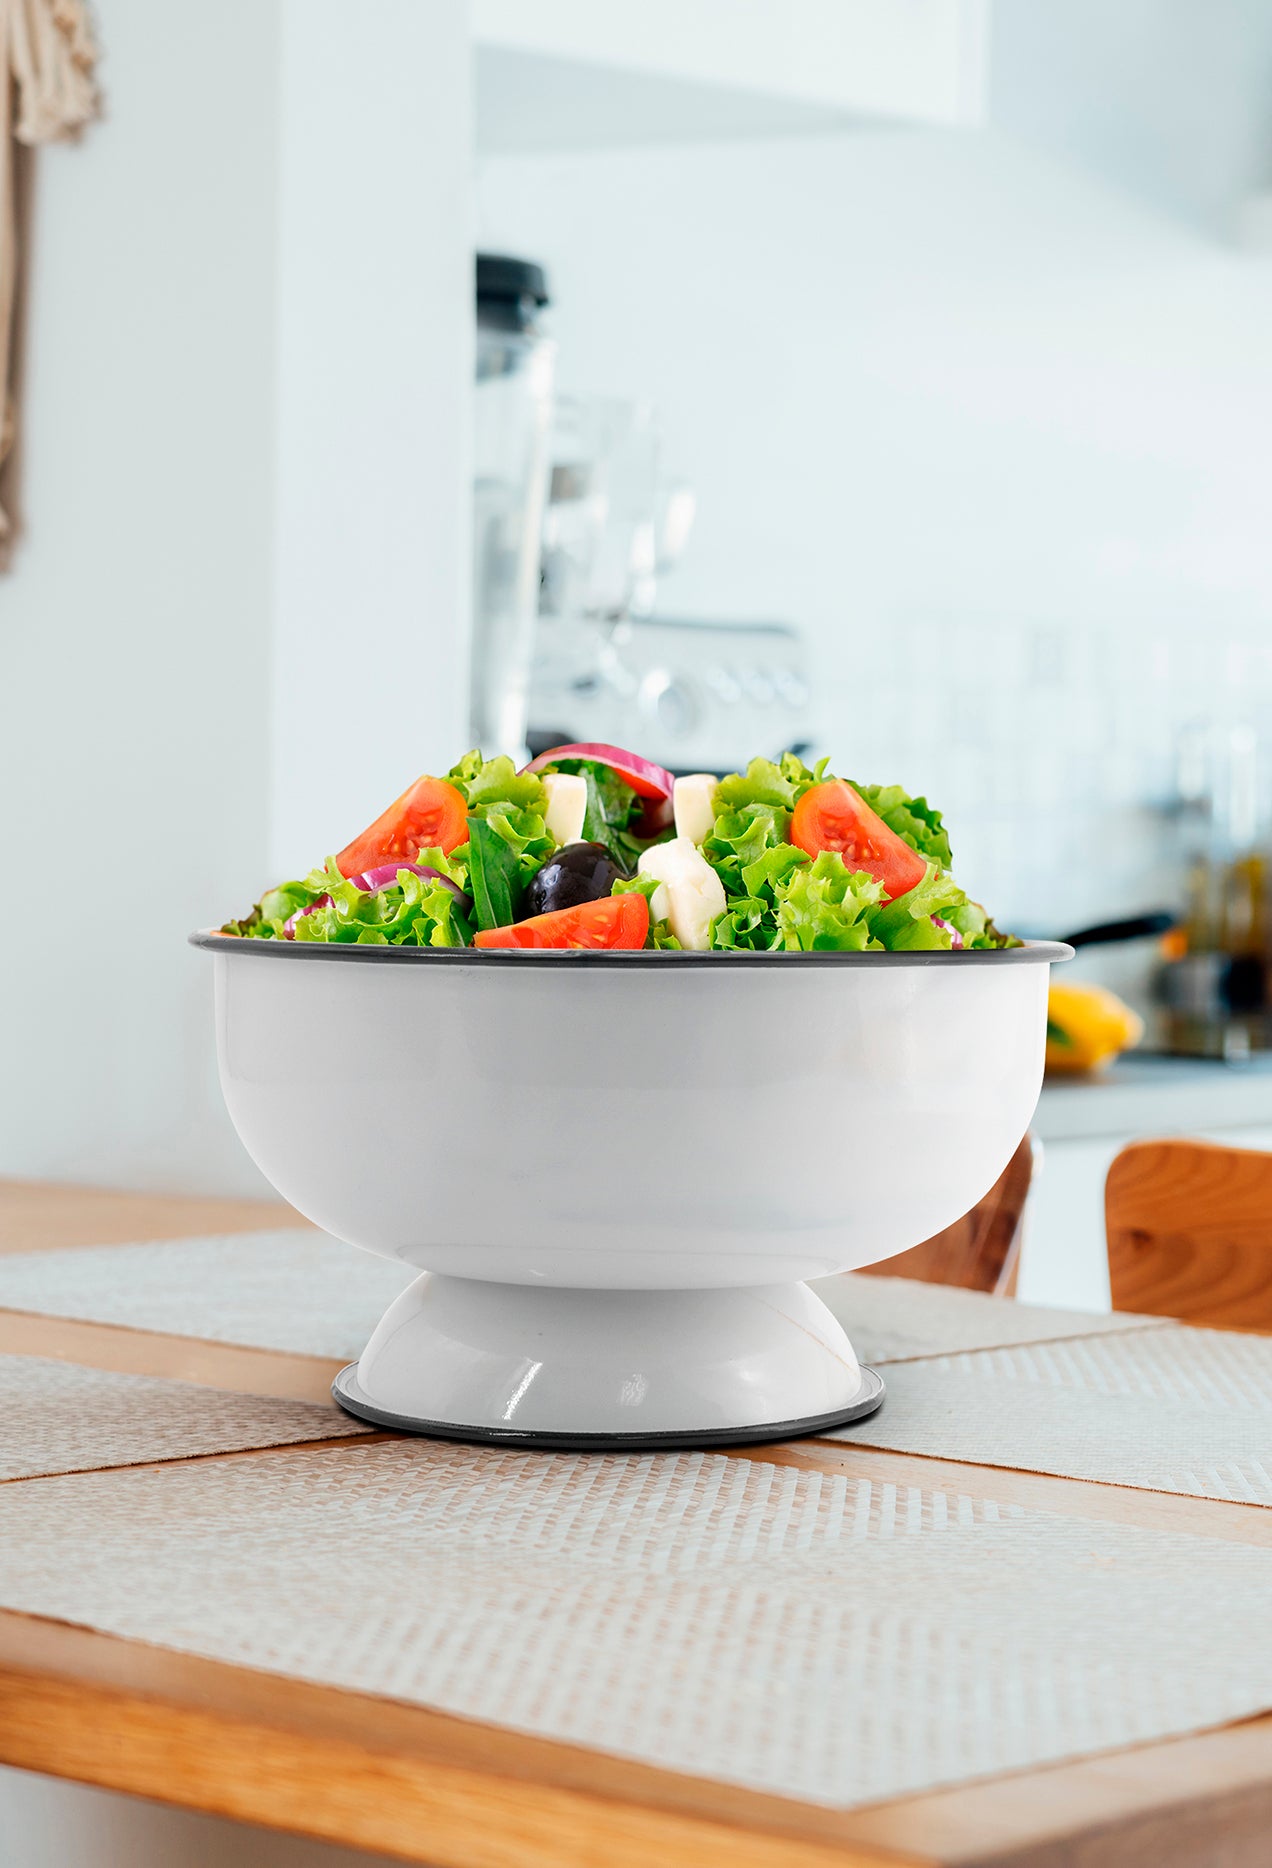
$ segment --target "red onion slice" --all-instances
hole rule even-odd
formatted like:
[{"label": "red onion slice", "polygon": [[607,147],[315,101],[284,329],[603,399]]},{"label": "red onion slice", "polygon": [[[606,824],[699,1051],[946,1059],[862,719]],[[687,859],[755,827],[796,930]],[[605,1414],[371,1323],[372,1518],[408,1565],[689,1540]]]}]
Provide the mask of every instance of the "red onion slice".
[{"label": "red onion slice", "polygon": [[407,861],[397,861],[380,865],[346,879],[362,892],[375,894],[386,887],[394,885],[400,871],[405,870],[424,878],[431,878],[442,883],[462,902],[467,899],[463,891],[457,883],[434,868]]},{"label": "red onion slice", "polygon": [[931,918],[934,925],[947,931],[951,937],[951,951],[957,951],[963,949],[965,942],[962,932],[941,916],[933,915]]},{"label": "red onion slice", "polygon": [[674,778],[665,768],[630,751],[607,743],[583,743],[562,745],[544,752],[522,769],[526,772],[534,773],[562,759],[591,760],[611,767],[644,799],[671,799],[674,792]]}]

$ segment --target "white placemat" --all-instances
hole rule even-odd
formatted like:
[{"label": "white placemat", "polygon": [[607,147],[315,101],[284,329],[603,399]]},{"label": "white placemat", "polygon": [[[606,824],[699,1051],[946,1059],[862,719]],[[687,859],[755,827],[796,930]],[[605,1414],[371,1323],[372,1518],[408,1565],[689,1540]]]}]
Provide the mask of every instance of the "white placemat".
[{"label": "white placemat", "polygon": [[215,1341],[349,1361],[359,1356],[382,1313],[419,1272],[397,1262],[355,1249],[322,1233],[290,1230],[18,1254],[0,1258],[0,1307]]},{"label": "white placemat", "polygon": [[[293,1230],[21,1254],[0,1258],[0,1307],[348,1361],[359,1356],[384,1309],[417,1274],[413,1269],[342,1244],[320,1233]],[[848,1329],[860,1358],[867,1363],[1136,1327],[1171,1327],[1158,1318],[1054,1310],[908,1280],[847,1275],[818,1281],[814,1287]]]},{"label": "white placemat", "polygon": [[1272,1339],[1181,1326],[963,1354],[889,1366],[886,1401],[877,1415],[827,1436],[891,1450],[1272,1507]]},{"label": "white placemat", "polygon": [[1258,1712],[1272,1704],[1272,1553],[1240,1544],[1022,1511],[984,1496],[948,1496],[743,1460],[686,1454],[647,1458],[548,1456],[399,1442],[42,1482],[0,1490],[0,1604],[226,1661],[416,1703],[684,1771],[840,1807],[1202,1728]]},{"label": "white placemat", "polygon": [[1097,1313],[1045,1307],[947,1286],[931,1285],[907,1279],[849,1273],[813,1282],[812,1286],[849,1332],[861,1360],[873,1364],[1001,1346],[1129,1330],[1175,1328],[1173,1320],[1130,1313]]},{"label": "white placemat", "polygon": [[333,1405],[225,1392],[203,1386],[87,1368],[49,1359],[0,1354],[0,1480],[66,1473],[322,1439],[369,1431]]}]

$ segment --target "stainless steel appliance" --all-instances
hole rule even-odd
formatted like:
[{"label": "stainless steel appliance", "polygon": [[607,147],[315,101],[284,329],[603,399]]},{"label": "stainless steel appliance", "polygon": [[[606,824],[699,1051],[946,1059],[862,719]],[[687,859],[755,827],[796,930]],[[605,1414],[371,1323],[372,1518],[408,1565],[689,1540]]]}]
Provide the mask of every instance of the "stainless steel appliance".
[{"label": "stainless steel appliance", "polygon": [[788,625],[638,618],[599,631],[595,625],[573,631],[554,651],[550,623],[540,627],[547,644],[538,658],[531,692],[529,741],[534,752],[568,741],[600,740],[633,747],[676,772],[732,770],[756,754],[772,756],[786,749],[809,750],[816,740],[807,652],[801,633]]}]

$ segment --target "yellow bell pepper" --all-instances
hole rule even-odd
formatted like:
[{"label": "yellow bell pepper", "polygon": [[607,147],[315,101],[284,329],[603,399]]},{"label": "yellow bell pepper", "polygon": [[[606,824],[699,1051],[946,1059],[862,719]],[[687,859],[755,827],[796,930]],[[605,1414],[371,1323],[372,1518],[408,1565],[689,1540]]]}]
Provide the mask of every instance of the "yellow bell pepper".
[{"label": "yellow bell pepper", "polygon": [[1101,1069],[1122,1050],[1138,1045],[1144,1034],[1143,1020],[1109,989],[1094,984],[1061,982],[1049,986],[1046,1056],[1046,1069],[1055,1072],[1076,1072]]}]

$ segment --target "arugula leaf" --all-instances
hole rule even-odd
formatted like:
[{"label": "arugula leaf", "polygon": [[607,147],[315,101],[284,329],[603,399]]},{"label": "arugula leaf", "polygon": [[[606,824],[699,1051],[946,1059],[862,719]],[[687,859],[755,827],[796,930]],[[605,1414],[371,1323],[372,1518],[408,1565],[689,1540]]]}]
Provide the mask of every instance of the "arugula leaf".
[{"label": "arugula leaf", "polygon": [[470,885],[478,929],[486,929],[509,926],[515,921],[521,893],[519,853],[514,846],[491,821],[475,816],[470,821],[469,868]]}]

